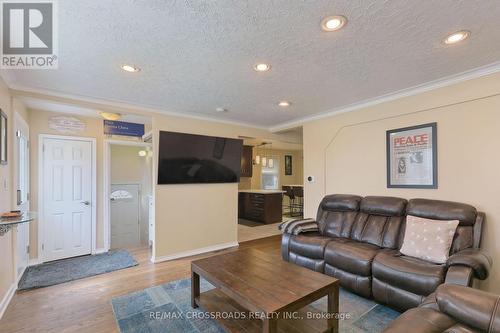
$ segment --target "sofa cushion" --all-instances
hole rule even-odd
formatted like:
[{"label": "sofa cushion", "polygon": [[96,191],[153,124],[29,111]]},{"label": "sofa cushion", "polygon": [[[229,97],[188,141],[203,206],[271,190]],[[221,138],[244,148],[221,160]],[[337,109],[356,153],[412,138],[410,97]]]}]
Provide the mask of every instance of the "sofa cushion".
[{"label": "sofa cushion", "polygon": [[362,197],[356,195],[336,194],[328,195],[324,197],[320,205],[321,209],[329,211],[356,211],[359,209],[359,205],[362,199]]},{"label": "sofa cushion", "polygon": [[289,248],[290,252],[312,259],[324,259],[324,251],[327,244],[332,240],[331,238],[317,235],[295,235],[290,238]]},{"label": "sofa cushion", "polygon": [[460,220],[460,226],[470,226],[474,225],[477,215],[477,211],[475,207],[466,204],[454,202],[446,201],[423,199],[412,199],[408,201],[407,210],[407,214],[410,215],[417,216],[425,218],[441,220]]},{"label": "sofa cushion", "polygon": [[434,309],[426,308],[415,308],[407,311],[400,316],[389,325],[384,331],[384,333],[399,333],[403,332],[408,333],[441,333],[456,324],[456,321],[450,317]]},{"label": "sofa cushion", "polygon": [[444,281],[446,270],[446,265],[435,264],[416,258],[405,256],[397,251],[381,251],[374,257],[372,268],[373,276],[382,281],[419,295],[427,296],[433,292]]},{"label": "sofa cushion", "polygon": [[357,215],[362,198],[358,196],[352,195],[334,194],[336,195],[329,195],[324,197],[319,207],[316,220],[317,220],[321,234],[325,236],[334,237],[339,237],[348,238],[351,232],[352,226]]},{"label": "sofa cushion", "polygon": [[376,196],[368,196],[363,198],[360,205],[360,211],[371,215],[394,216],[403,216],[405,212],[407,201],[406,199],[396,197]]},{"label": "sofa cushion", "polygon": [[365,276],[371,276],[371,270],[372,262],[377,253],[380,249],[379,247],[371,244],[354,241],[340,241],[334,240],[326,246],[324,258],[325,258],[325,262],[332,266],[354,274]]}]

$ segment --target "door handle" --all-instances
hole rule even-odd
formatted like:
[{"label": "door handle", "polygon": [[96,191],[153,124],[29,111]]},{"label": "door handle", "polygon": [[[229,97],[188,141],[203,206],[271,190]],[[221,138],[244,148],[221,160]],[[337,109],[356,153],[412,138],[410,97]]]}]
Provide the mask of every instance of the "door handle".
[{"label": "door handle", "polygon": [[90,202],[88,201],[85,201],[81,202],[81,203],[87,206],[91,205],[90,204]]}]

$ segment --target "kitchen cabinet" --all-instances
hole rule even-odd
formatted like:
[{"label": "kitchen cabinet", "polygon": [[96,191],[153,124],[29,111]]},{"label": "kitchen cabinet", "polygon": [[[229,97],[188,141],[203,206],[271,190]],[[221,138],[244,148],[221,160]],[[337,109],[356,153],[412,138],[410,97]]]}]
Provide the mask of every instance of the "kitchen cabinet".
[{"label": "kitchen cabinet", "polygon": [[281,222],[282,220],[282,202],[283,192],[281,191],[265,190],[239,190],[238,217],[254,221],[262,222],[267,224]]}]

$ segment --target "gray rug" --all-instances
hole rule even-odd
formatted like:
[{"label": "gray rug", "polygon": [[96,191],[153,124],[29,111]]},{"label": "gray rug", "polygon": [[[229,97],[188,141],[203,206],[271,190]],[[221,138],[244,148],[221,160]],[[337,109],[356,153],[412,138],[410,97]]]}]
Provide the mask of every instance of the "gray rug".
[{"label": "gray rug", "polygon": [[122,250],[117,250],[101,254],[84,256],[61,260],[28,267],[20,280],[18,290],[23,290],[46,287],[66,282],[110,272],[138,265],[134,258],[130,255],[128,251]]},{"label": "gray rug", "polygon": [[[111,299],[112,307],[121,333],[223,333],[224,331],[215,320],[205,316],[195,315],[202,312],[198,309],[192,309],[190,301],[191,285],[191,279],[182,279]],[[341,289],[340,294],[340,312],[349,314],[349,318],[340,321],[340,332],[359,333],[367,332],[372,333],[382,332],[385,327],[393,320],[398,317],[400,313],[371,301]],[[327,307],[326,297],[311,304],[320,311],[326,311]],[[209,283],[201,279],[201,293],[214,288]]]}]

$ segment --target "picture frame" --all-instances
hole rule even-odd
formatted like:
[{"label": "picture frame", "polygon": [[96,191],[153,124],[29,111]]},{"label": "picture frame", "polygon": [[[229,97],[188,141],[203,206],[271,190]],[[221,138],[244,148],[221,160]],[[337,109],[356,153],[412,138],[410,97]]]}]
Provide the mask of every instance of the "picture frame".
[{"label": "picture frame", "polygon": [[8,162],[8,124],[7,114],[0,109],[0,165],[6,165]]},{"label": "picture frame", "polygon": [[438,171],[437,138],[437,122],[390,130],[386,131],[387,177],[387,188],[405,188],[434,189],[438,189]]},{"label": "picture frame", "polygon": [[292,155],[285,155],[285,175],[292,175],[293,171],[292,159]]}]

